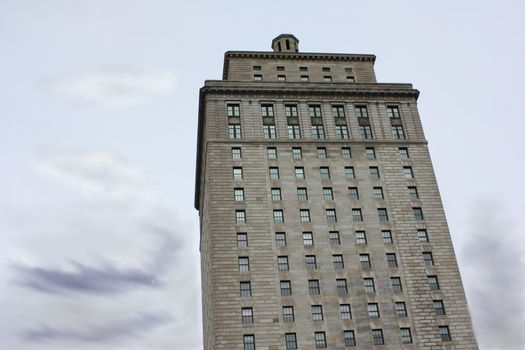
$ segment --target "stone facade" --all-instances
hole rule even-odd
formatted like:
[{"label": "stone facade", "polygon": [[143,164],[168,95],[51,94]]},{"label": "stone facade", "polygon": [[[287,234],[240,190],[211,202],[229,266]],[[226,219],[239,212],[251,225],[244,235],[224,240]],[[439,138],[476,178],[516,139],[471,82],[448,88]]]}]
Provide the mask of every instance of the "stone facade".
[{"label": "stone facade", "polygon": [[[418,92],[409,84],[384,84],[376,82],[373,55],[328,54],[295,52],[299,42],[294,36],[280,35],[273,44],[275,52],[226,52],[223,81],[207,81],[200,93],[198,147],[195,206],[200,213],[204,349],[211,349],[308,349],[323,348],[334,349],[477,349],[460,275],[417,107]],[[276,43],[287,39],[291,41],[291,50],[279,52]],[[312,293],[309,281],[319,281],[319,294]],[[279,269],[279,257],[288,259],[288,269]],[[281,289],[281,281],[290,282],[291,295]],[[336,285],[346,280],[348,293],[343,293]],[[283,307],[293,307],[293,318],[283,314]],[[364,288],[364,279],[373,280],[374,290]],[[241,282],[250,282],[250,291],[241,292]],[[300,210],[309,210],[310,221],[300,217]],[[308,268],[305,261],[315,255],[315,266]],[[307,199],[298,197],[298,188],[307,190]],[[290,126],[295,128],[296,138],[290,138]],[[283,214],[283,222],[274,217],[274,212]],[[305,179],[298,179],[296,173],[302,169]],[[379,308],[378,318],[368,306]],[[324,138],[319,138],[319,127],[323,126]],[[312,315],[313,306],[323,315]],[[360,260],[369,257],[370,267]],[[350,313],[341,313],[349,305]],[[243,323],[242,308],[247,311]],[[320,111],[321,117],[310,116]]]}]

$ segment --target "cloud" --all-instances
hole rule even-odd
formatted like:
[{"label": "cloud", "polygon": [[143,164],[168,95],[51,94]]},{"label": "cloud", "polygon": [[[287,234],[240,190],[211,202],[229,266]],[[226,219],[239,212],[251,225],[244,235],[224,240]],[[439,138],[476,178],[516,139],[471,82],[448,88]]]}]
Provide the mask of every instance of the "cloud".
[{"label": "cloud", "polygon": [[84,71],[70,73],[58,78],[52,79],[45,84],[45,89],[69,102],[73,103],[114,108],[122,108],[144,104],[156,97],[171,93],[175,85],[175,79],[173,73],[163,70],[150,70],[122,65],[107,65]]}]

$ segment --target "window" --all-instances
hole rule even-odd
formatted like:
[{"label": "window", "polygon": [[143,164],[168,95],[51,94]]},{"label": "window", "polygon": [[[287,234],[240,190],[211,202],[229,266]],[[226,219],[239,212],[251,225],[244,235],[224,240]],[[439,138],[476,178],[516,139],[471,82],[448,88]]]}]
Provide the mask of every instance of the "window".
[{"label": "window", "polygon": [[400,277],[391,277],[391,285],[394,292],[402,292],[402,288],[401,279]]},{"label": "window", "polygon": [[358,189],[357,187],[348,187],[348,192],[350,200],[359,200],[359,196]]},{"label": "window", "polygon": [[309,105],[309,113],[310,117],[322,117],[321,110],[321,106],[319,105]]},{"label": "window", "polygon": [[397,259],[396,258],[396,254],[394,253],[386,253],[386,258],[388,267],[398,267]]},{"label": "window", "polygon": [[295,167],[295,178],[299,180],[305,179],[304,167]]},{"label": "window", "polygon": [[333,259],[334,269],[342,269],[344,268],[344,264],[343,257],[342,255],[333,255]]},{"label": "window", "polygon": [[277,149],[273,147],[268,147],[267,150],[267,155],[268,159],[277,159]]},{"label": "window", "polygon": [[427,276],[429,288],[431,290],[438,290],[440,289],[437,276]]},{"label": "window", "polygon": [[282,199],[281,194],[281,189],[279,188],[272,188],[271,191],[271,196],[273,201],[280,201]]},{"label": "window", "polygon": [[318,147],[317,150],[318,158],[321,159],[325,159],[327,158],[327,154],[326,149],[325,147]]},{"label": "window", "polygon": [[301,81],[306,82],[310,81],[309,80],[309,76],[307,75],[301,75]]},{"label": "window", "polygon": [[254,70],[259,71],[261,70],[261,66],[259,65],[255,65],[257,66],[253,66],[253,70],[256,71]]},{"label": "window", "polygon": [[374,293],[375,291],[375,286],[373,278],[364,278],[363,280],[364,288],[366,293]]},{"label": "window", "polygon": [[371,318],[378,318],[380,317],[379,308],[377,303],[368,303],[368,316]]},{"label": "window", "polygon": [[367,106],[363,105],[357,105],[359,106],[355,106],[355,108],[356,116],[359,118],[368,118],[368,115]]},{"label": "window", "polygon": [[325,72],[330,72],[331,70],[331,68],[329,67],[322,67],[322,71]]},{"label": "window", "polygon": [[298,125],[288,125],[287,128],[288,134],[288,138],[291,139],[300,139],[301,137],[300,126]]},{"label": "window", "polygon": [[310,211],[307,209],[301,209],[300,212],[300,221],[304,223],[309,222],[310,222]]},{"label": "window", "polygon": [[302,66],[300,67],[299,68],[299,69],[301,72],[308,71],[308,67]]},{"label": "window", "polygon": [[280,281],[280,286],[281,296],[290,296],[292,295],[291,282],[288,280],[282,280],[284,281]]},{"label": "window", "polygon": [[239,271],[242,272],[248,272],[249,270],[249,258],[247,257],[239,257],[238,259]]},{"label": "window", "polygon": [[400,139],[401,140],[405,139],[405,136],[403,127],[399,125],[395,126],[391,126],[391,130],[392,134],[396,139]]},{"label": "window", "polygon": [[348,347],[355,346],[356,344],[355,338],[355,334],[353,330],[345,330],[343,334],[344,334],[344,343],[346,347]]},{"label": "window", "polygon": [[283,66],[277,66],[276,69],[278,71],[284,71],[285,69],[285,67]]},{"label": "window", "polygon": [[237,247],[240,248],[244,248],[248,247],[248,240],[247,233],[237,233]]},{"label": "window", "polygon": [[314,337],[315,335],[315,342],[316,348],[325,348],[327,347],[326,340],[325,332],[315,332]]},{"label": "window", "polygon": [[373,147],[368,147],[366,148],[365,149],[365,153],[366,157],[368,160],[372,160],[376,159],[375,150]]},{"label": "window", "polygon": [[345,116],[344,106],[342,105],[332,105],[332,113],[333,117],[344,118]]},{"label": "window", "polygon": [[304,201],[308,200],[307,189],[305,188],[297,188],[297,193],[299,202],[300,201]]},{"label": "window", "polygon": [[243,297],[248,297],[252,296],[251,291],[251,282],[247,281],[248,282],[240,282],[240,296]]},{"label": "window", "polygon": [[379,208],[377,209],[379,220],[382,221],[387,221],[389,220],[388,217],[387,209],[385,208]]},{"label": "window", "polygon": [[255,339],[254,335],[245,335],[243,336],[244,350],[254,350],[256,349],[255,344]]},{"label": "window", "polygon": [[348,320],[352,319],[350,304],[340,304],[340,311],[341,319],[344,320]]},{"label": "window", "polygon": [[405,302],[395,302],[395,307],[396,315],[399,317],[407,317],[407,313],[406,306]]},{"label": "window", "polygon": [[271,180],[278,180],[279,178],[279,171],[278,167],[270,167],[269,170],[269,175]]},{"label": "window", "polygon": [[428,233],[427,235],[427,230],[423,229],[418,229],[417,231],[418,237],[420,242],[429,242]]},{"label": "window", "polygon": [[326,187],[324,188],[323,189],[323,194],[324,200],[333,200],[333,191],[331,187]]},{"label": "window", "polygon": [[297,160],[302,158],[302,151],[300,147],[296,147],[292,148],[292,153],[293,159]]},{"label": "window", "polygon": [[384,341],[382,329],[374,329],[372,330],[372,334],[373,344],[376,345],[384,345]]},{"label": "window", "polygon": [[446,314],[444,304],[442,300],[434,300],[433,302],[436,315],[444,315]]},{"label": "window", "polygon": [[355,233],[356,243],[359,244],[367,244],[366,232],[364,231],[356,231]]},{"label": "window", "polygon": [[449,342],[451,341],[451,337],[450,333],[449,328],[448,326],[439,326],[439,333],[443,342]]},{"label": "window", "polygon": [[362,125],[364,126],[360,126],[360,130],[361,136],[363,139],[373,139],[373,136],[371,126],[367,125]]},{"label": "window", "polygon": [[380,178],[379,171],[378,167],[369,167],[369,172],[372,179],[377,180]]},{"label": "window", "polygon": [[424,220],[422,209],[423,208],[418,207],[414,207],[413,210],[415,220],[421,221],[419,220]]},{"label": "window", "polygon": [[235,213],[235,218],[236,224],[242,224],[246,223],[246,214],[244,210],[236,210]]},{"label": "window", "polygon": [[339,295],[344,295],[348,294],[348,290],[347,283],[346,279],[336,279],[336,288]]},{"label": "window", "polygon": [[233,179],[236,180],[242,180],[243,178],[243,172],[242,167],[234,167],[233,170]]},{"label": "window", "polygon": [[278,75],[277,78],[278,81],[286,81],[286,76],[284,75]]},{"label": "window", "polygon": [[325,126],[319,125],[313,125],[311,128],[312,137],[315,139],[323,139],[325,138],[324,127]]},{"label": "window", "polygon": [[336,137],[339,139],[348,139],[349,137],[348,127],[345,125],[336,125],[335,128],[336,133]]},{"label": "window", "polygon": [[241,159],[241,148],[233,148],[232,147],[231,152],[232,159]]},{"label": "window", "polygon": [[354,168],[352,167],[345,167],[345,175],[347,179],[355,179],[355,175]]},{"label": "window", "polygon": [[293,306],[283,306],[282,310],[283,316],[283,322],[294,322],[294,313]]},{"label": "window", "polygon": [[275,234],[275,238],[276,246],[278,247],[282,247],[286,246],[286,236],[285,232],[278,232],[276,233]]},{"label": "window", "polygon": [[408,166],[404,166],[406,167],[403,167],[404,175],[405,178],[409,179],[414,178],[413,174],[412,167]]},{"label": "window", "polygon": [[383,243],[388,244],[394,243],[393,242],[393,238],[392,234],[390,230],[383,230],[382,233]]},{"label": "window", "polygon": [[355,80],[354,76],[346,76],[346,82],[351,83],[355,82]]},{"label": "window", "polygon": [[297,117],[298,115],[297,105],[293,104],[289,104],[285,105],[285,116],[288,117]]},{"label": "window", "polygon": [[274,112],[273,105],[271,104],[262,104],[261,107],[261,116],[264,117],[274,117]]},{"label": "window", "polygon": [[363,218],[362,213],[360,208],[353,208],[352,211],[352,218],[354,222],[362,222],[363,220]]},{"label": "window", "polygon": [[234,188],[234,197],[235,201],[244,201],[244,189],[240,188],[236,188],[235,190]]},{"label": "window", "polygon": [[408,148],[401,147],[400,149],[399,147],[399,154],[401,159],[407,159],[411,158],[409,156]]},{"label": "window", "polygon": [[309,280],[308,282],[309,294],[312,295],[318,295],[320,294],[320,290],[319,281],[317,280]]},{"label": "window", "polygon": [[260,74],[254,74],[254,80],[257,81],[261,81],[263,80],[263,76]]},{"label": "window", "polygon": [[371,267],[371,263],[369,254],[359,254],[360,264],[363,269],[370,269]]},{"label": "window", "polygon": [[373,190],[373,194],[375,199],[381,200],[384,199],[384,195],[382,187],[374,187]]},{"label": "window", "polygon": [[334,209],[326,209],[326,215],[327,221],[328,223],[332,223],[337,222],[336,210]]},{"label": "window", "polygon": [[303,242],[304,246],[312,246],[314,245],[313,236],[312,232],[303,232]]},{"label": "window", "polygon": [[410,199],[413,200],[417,200],[419,198],[418,195],[417,187],[408,187],[408,191]]},{"label": "window", "polygon": [[410,328],[400,328],[400,334],[401,340],[403,344],[408,344],[412,343],[412,340]]},{"label": "window", "polygon": [[306,255],[305,258],[306,269],[309,270],[316,270],[317,268],[315,255]]},{"label": "window", "polygon": [[353,67],[345,67],[345,72],[351,73],[353,71]]},{"label": "window", "polygon": [[288,270],[289,268],[288,261],[288,257],[286,256],[279,256],[278,259],[278,270]]},{"label": "window", "polygon": [[322,180],[326,180],[330,179],[330,172],[328,167],[320,167],[320,175]]},{"label": "window", "polygon": [[387,106],[387,110],[389,118],[400,118],[400,115],[399,110],[397,106]]},{"label": "window", "polygon": [[242,316],[242,323],[245,324],[249,324],[253,323],[253,309],[251,308],[242,308],[241,310]]},{"label": "window", "polygon": [[332,77],[330,76],[324,76],[323,79],[324,82],[330,82],[332,81]]},{"label": "window", "polygon": [[284,223],[284,217],[283,210],[273,210],[273,217],[274,223]]},{"label": "window", "polygon": [[318,321],[323,320],[323,315],[322,306],[320,305],[312,305],[311,308],[312,320],[314,321]]},{"label": "window", "polygon": [[430,252],[423,252],[423,259],[426,267],[427,266],[434,266],[434,262],[432,253]]},{"label": "window", "polygon": [[330,243],[332,246],[339,245],[341,244],[340,240],[340,236],[338,231],[330,231],[329,234]]},{"label": "window", "polygon": [[263,130],[264,138],[267,139],[275,139],[276,137],[276,129],[275,125],[271,124],[267,124],[263,125]]},{"label": "window", "polygon": [[343,147],[341,148],[343,159],[351,159],[351,149],[348,147]]},{"label": "window", "polygon": [[286,349],[297,349],[297,345],[296,334],[294,333],[286,333],[285,336]]},{"label": "window", "polygon": [[227,107],[227,113],[228,117],[239,117],[240,115],[240,105],[238,104],[228,104]]}]

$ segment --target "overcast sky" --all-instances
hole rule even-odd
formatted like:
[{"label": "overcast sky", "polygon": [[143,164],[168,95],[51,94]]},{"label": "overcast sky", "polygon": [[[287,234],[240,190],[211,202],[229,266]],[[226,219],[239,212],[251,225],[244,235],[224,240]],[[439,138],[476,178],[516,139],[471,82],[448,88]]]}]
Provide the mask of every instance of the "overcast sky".
[{"label": "overcast sky", "polygon": [[221,79],[223,54],[228,50],[270,50],[271,40],[280,33],[294,33],[300,40],[300,51],[375,54],[378,82],[411,82],[421,93],[418,104],[441,191],[481,349],[524,350],[525,304],[524,142],[525,118],[525,33],[523,1],[275,1],[47,0],[0,0],[0,348],[8,350],[121,350],[202,349],[197,211],[193,207],[198,90],[206,79]]}]

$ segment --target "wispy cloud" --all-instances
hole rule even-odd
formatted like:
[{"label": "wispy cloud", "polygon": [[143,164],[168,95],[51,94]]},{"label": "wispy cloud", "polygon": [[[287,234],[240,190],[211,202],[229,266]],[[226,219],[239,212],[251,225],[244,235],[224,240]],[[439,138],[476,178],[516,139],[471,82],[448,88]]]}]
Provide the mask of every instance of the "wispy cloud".
[{"label": "wispy cloud", "polygon": [[145,69],[123,65],[107,65],[84,71],[73,72],[60,77],[49,80],[45,85],[47,90],[55,94],[69,102],[81,104],[117,108],[129,107],[143,104],[158,96],[166,95],[173,91],[175,84],[174,74],[170,71]]}]

